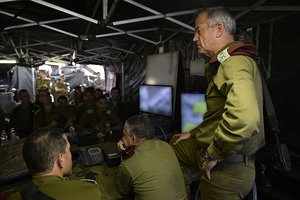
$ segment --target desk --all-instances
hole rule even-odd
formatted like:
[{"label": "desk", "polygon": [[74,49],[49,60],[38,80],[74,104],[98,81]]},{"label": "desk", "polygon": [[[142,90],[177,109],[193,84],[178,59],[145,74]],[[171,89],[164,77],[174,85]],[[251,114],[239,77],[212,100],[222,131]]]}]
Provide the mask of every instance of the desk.
[{"label": "desk", "polygon": [[[100,190],[102,195],[102,198],[106,200],[121,199],[121,195],[120,194],[117,190],[115,186],[114,179],[117,172],[117,167],[109,168],[104,162],[103,164],[96,166],[89,167],[87,170],[96,174],[95,177]],[[73,168],[73,174],[68,178],[71,179],[80,179],[85,178],[83,174],[81,174],[82,170],[79,165],[77,162]],[[80,176],[78,176],[78,173],[82,175]]]},{"label": "desk", "polygon": [[18,140],[9,141],[4,145],[0,147],[0,183],[1,183],[15,179],[29,174],[29,172],[25,163],[23,159],[22,150],[25,139],[23,138],[22,138]]},{"label": "desk", "polygon": [[[89,172],[91,172],[95,174],[94,176],[101,192],[102,194],[102,198],[106,200],[118,199],[122,198],[121,194],[117,191],[117,189],[115,185],[115,176],[118,171],[118,167],[108,167],[106,163],[104,161],[102,164],[85,168],[83,168],[80,160],[76,159],[73,163],[73,172],[69,179],[84,179],[86,174]],[[103,147],[111,145],[117,145],[114,143],[99,143],[99,144],[87,146],[90,147]],[[75,144],[71,149],[72,149],[72,155],[76,156],[78,152],[78,148]]]}]

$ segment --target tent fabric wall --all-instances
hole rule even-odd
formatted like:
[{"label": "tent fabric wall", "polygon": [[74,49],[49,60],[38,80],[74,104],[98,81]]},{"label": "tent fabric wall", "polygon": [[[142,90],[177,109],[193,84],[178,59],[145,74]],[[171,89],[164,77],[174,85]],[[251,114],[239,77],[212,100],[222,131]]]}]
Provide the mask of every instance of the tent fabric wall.
[{"label": "tent fabric wall", "polygon": [[27,89],[32,100],[35,95],[35,93],[33,90],[35,83],[34,81],[35,77],[33,77],[33,68],[29,68],[20,66],[13,67],[14,71],[12,79],[12,87],[17,89],[19,91],[22,89]]}]

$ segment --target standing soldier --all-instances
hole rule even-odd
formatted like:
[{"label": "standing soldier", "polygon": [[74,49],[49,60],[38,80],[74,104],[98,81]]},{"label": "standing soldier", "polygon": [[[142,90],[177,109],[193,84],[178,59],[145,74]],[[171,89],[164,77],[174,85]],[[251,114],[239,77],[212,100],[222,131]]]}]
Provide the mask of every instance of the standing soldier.
[{"label": "standing soldier", "polygon": [[64,74],[61,74],[60,77],[59,82],[58,80],[55,84],[55,87],[54,87],[56,99],[60,96],[68,96],[68,94],[70,90],[69,83],[65,82],[65,79]]},{"label": "standing soldier", "polygon": [[39,90],[47,88],[51,94],[52,84],[52,83],[50,79],[48,78],[47,78],[45,70],[39,70],[38,74],[39,78],[36,81],[36,91],[40,91]]}]

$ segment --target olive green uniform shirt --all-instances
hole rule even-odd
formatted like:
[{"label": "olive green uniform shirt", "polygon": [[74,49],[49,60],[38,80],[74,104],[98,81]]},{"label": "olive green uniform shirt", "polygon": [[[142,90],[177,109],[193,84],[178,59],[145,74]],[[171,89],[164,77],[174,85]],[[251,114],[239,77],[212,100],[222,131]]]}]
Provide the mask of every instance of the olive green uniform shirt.
[{"label": "olive green uniform shirt", "polygon": [[10,122],[9,124],[10,128],[14,128],[19,136],[22,137],[24,137],[28,135],[32,132],[33,128],[34,109],[32,103],[29,104],[29,105],[25,107],[21,104],[14,108],[10,116]]},{"label": "olive green uniform shirt", "polygon": [[60,89],[64,89],[64,91],[55,91],[56,95],[56,97],[62,96],[66,96],[68,93],[69,84],[66,82],[63,83],[59,81],[55,83],[55,87],[59,88]]},{"label": "olive green uniform shirt", "polygon": [[[38,187],[40,191],[57,200],[100,200],[101,198],[100,194],[101,194],[97,184],[90,182],[78,180],[63,180],[62,178],[55,176],[41,176],[37,177],[33,177],[33,183],[38,186]],[[19,192],[14,194],[8,199],[11,200],[18,200],[22,199],[20,194]]]},{"label": "olive green uniform shirt", "polygon": [[121,194],[125,197],[133,197],[137,200],[182,200],[187,198],[186,195],[184,180],[183,175],[181,170],[175,153],[168,143],[158,140],[146,140],[136,147],[135,152],[130,158],[123,160],[119,168],[119,170],[115,178],[117,187]]},{"label": "olive green uniform shirt", "polygon": [[90,113],[93,112],[97,110],[97,108],[95,104],[95,103],[90,104],[92,105],[87,105],[87,104],[83,102],[81,103],[77,106],[76,113],[76,121],[78,124],[80,120],[84,113],[85,114],[86,112]]},{"label": "olive green uniform shirt", "polygon": [[97,110],[96,111],[92,110],[89,110],[85,112],[81,118],[78,125],[79,130],[96,130],[104,133],[105,131],[105,125],[108,121],[110,123],[110,127],[113,129],[115,127],[120,127],[120,131],[121,131],[122,123],[120,119],[113,113],[111,111],[101,112]]},{"label": "olive green uniform shirt", "polygon": [[110,99],[108,103],[108,107],[110,111],[111,110],[114,114],[118,116],[122,122],[125,122],[126,118],[127,119],[129,111],[128,110],[125,104],[120,100],[116,103],[112,103],[114,102]]},{"label": "olive green uniform shirt", "polygon": [[[258,149],[264,145],[263,107],[263,94],[260,73],[255,61],[248,56],[236,55],[229,57],[219,65],[218,71],[215,75],[207,65],[206,70],[206,75],[210,82],[207,89],[206,94],[207,112],[204,116],[204,120],[202,124],[191,131],[192,136],[196,137],[199,143],[202,148],[207,148],[209,154],[213,159],[222,160],[226,157],[238,153],[248,155],[254,154]],[[240,44],[237,42],[232,42],[221,50],[211,60],[215,59],[218,54],[228,47]]]},{"label": "olive green uniform shirt", "polygon": [[52,88],[52,84],[51,80],[47,78],[45,79],[40,79],[40,78],[36,80],[36,89],[37,91],[41,89],[42,88],[48,88],[50,91]]},{"label": "olive green uniform shirt", "polygon": [[66,125],[70,125],[75,123],[76,117],[76,106],[72,105],[67,105],[63,106],[57,106],[58,117],[59,119],[58,123],[58,127],[63,128],[67,128]]},{"label": "olive green uniform shirt", "polygon": [[59,115],[58,108],[54,105],[52,105],[52,108],[50,112],[48,112],[42,108],[37,111],[36,112],[34,118],[34,124],[33,129],[35,130],[39,128],[43,128],[43,127],[47,126],[53,121],[59,122]]}]

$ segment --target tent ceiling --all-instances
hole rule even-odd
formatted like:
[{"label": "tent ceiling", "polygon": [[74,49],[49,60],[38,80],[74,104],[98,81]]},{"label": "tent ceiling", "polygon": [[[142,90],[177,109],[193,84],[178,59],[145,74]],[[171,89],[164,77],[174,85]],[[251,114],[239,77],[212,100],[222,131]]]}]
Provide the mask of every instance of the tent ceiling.
[{"label": "tent ceiling", "polygon": [[167,0],[74,0],[0,0],[0,59],[9,59],[13,58],[24,61],[35,66],[46,61],[69,62],[73,59],[79,63],[95,63],[102,64],[115,62],[123,59],[130,54],[139,54],[143,48],[151,48],[165,44],[172,40],[191,40],[193,33],[194,15],[197,9],[206,6],[216,6],[221,5],[226,6],[230,9],[237,20],[238,29],[244,28],[300,12],[300,2],[292,0],[241,0],[237,1],[231,0],[184,0],[179,1]]}]

